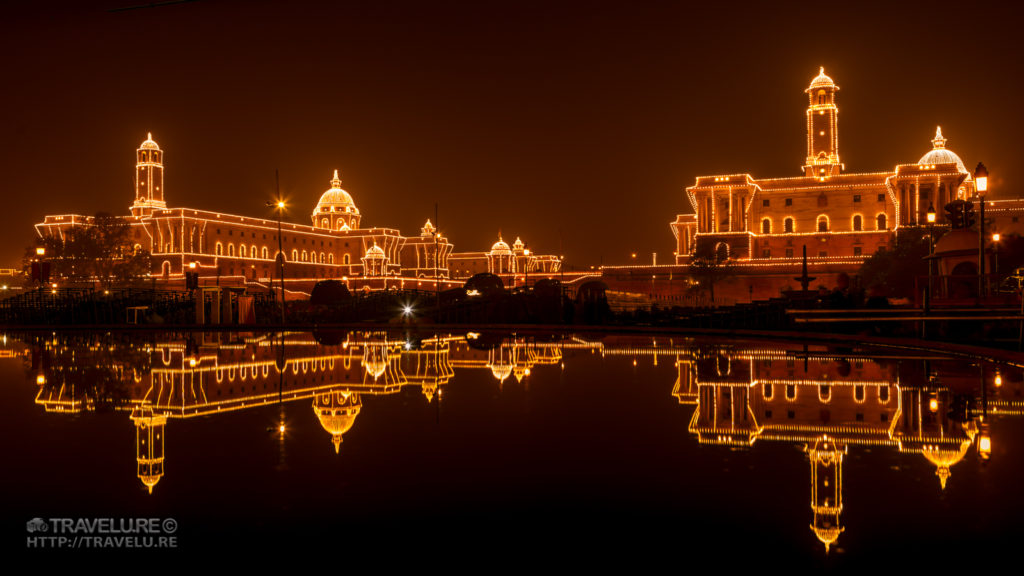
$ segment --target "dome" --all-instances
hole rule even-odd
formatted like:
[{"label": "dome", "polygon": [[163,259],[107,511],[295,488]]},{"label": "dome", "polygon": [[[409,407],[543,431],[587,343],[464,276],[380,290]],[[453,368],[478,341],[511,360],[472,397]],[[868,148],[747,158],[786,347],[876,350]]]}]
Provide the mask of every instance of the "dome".
[{"label": "dome", "polygon": [[385,252],[375,243],[371,248],[367,250],[366,254],[366,258],[373,259],[379,258],[381,259],[386,258]]},{"label": "dome", "polygon": [[502,240],[499,235],[499,240],[492,245],[491,252],[492,255],[503,254],[511,254],[511,249],[509,245]]},{"label": "dome", "polygon": [[967,450],[971,444],[971,441],[966,440],[960,443],[959,449],[955,449],[947,447],[941,447],[937,445],[927,447],[921,452],[927,460],[936,466],[936,474],[939,478],[941,487],[944,490],[951,473],[950,468],[962,460],[966,454]]},{"label": "dome", "polygon": [[819,73],[812,81],[808,89],[809,90],[817,88],[826,87],[837,88],[837,87],[832,79],[824,73],[824,68],[823,65],[820,69]]},{"label": "dome", "polygon": [[336,169],[331,183],[332,187],[323,193],[314,211],[314,216],[322,212],[346,212],[360,214],[352,198],[349,193],[340,187],[341,183]]},{"label": "dome", "polygon": [[153,141],[151,133],[147,133],[147,139],[140,145],[140,149],[159,150],[160,149],[156,142]]},{"label": "dome", "polygon": [[958,172],[968,175],[968,179],[970,179],[970,173],[966,168],[959,156],[950,150],[945,148],[946,139],[942,136],[941,127],[937,127],[935,138],[932,141],[933,145],[933,149],[927,153],[918,161],[918,165],[947,164],[953,163],[957,165]]}]

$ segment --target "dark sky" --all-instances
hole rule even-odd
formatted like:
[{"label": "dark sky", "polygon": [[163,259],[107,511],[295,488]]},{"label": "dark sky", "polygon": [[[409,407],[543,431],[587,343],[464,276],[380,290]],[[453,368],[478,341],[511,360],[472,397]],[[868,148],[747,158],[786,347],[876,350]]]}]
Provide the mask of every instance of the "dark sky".
[{"label": "dark sky", "polygon": [[992,172],[994,197],[1016,196],[1024,173],[1018,162],[1022,124],[1020,88],[1024,71],[1019,22],[1011,4],[916,2],[894,7],[886,3],[717,3],[703,7],[682,2],[333,2],[209,0],[114,12],[108,9],[143,4],[144,0],[65,3],[7,2],[0,17],[0,55],[4,69],[0,171],[5,209],[0,217],[0,268],[17,264],[43,214],[126,212],[131,201],[134,151],[149,130],[165,152],[167,204],[262,216],[273,192],[275,167],[291,204],[290,219],[304,224],[336,167],[362,213],[364,225],[395,227],[412,236],[439,203],[441,226],[459,251],[488,249],[500,230],[510,242],[517,234],[539,253],[563,253],[575,264],[626,263],[632,250],[666,263],[675,245],[667,223],[690,209],[683,190],[699,175],[748,172],[760,177],[796,176],[805,156],[804,91],[822,64],[840,87],[840,153],[848,171],[890,170],[925,154],[937,124],[970,169],[981,159]]}]

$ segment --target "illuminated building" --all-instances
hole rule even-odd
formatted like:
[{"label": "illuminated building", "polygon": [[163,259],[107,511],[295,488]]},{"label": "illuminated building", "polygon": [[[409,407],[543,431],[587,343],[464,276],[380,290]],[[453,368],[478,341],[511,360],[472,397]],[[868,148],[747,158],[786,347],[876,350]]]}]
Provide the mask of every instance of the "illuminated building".
[{"label": "illuminated building", "polygon": [[499,236],[488,252],[469,252],[452,254],[450,260],[455,278],[469,278],[478,273],[490,273],[501,277],[506,285],[515,285],[519,277],[525,278],[529,274],[536,274],[538,278],[542,276],[549,277],[560,272],[562,263],[559,257],[552,255],[539,255],[530,251],[518,236],[511,246]]},{"label": "illuminated building", "polygon": [[688,264],[698,242],[710,242],[718,255],[735,259],[745,292],[750,277],[761,276],[761,283],[750,283],[751,289],[772,287],[768,295],[777,295],[779,287],[792,284],[806,247],[809,267],[818,281],[832,287],[837,273],[855,274],[867,257],[892,245],[898,228],[925,224],[929,207],[934,205],[940,225],[946,223],[943,208],[950,201],[974,196],[974,181],[961,159],[946,146],[947,140],[938,128],[928,151],[915,163],[897,165],[891,172],[847,173],[840,157],[837,86],[822,68],[806,90],[806,152],[800,177],[758,178],[746,173],[701,176],[685,191],[694,213],[680,215],[670,224],[676,243],[676,264]]},{"label": "illuminated building", "polygon": [[[463,253],[452,265],[460,268],[458,275],[449,269],[453,246],[428,220],[418,236],[405,237],[396,228],[362,227],[363,216],[350,193],[341,187],[342,181],[336,169],[327,190],[323,192],[311,213],[309,225],[281,222],[281,248],[285,262],[285,287],[292,292],[309,292],[316,281],[327,278],[343,279],[352,289],[379,289],[396,285],[390,278],[415,279],[419,288],[462,286],[452,278],[464,279],[481,270],[474,261],[491,262],[484,253]],[[136,150],[135,197],[128,216],[122,217],[131,225],[131,240],[136,250],[148,250],[152,257],[151,277],[181,283],[184,270],[194,264],[202,284],[237,285],[268,289],[277,285],[278,221],[188,208],[167,208],[164,184],[164,153],[150,135]],[[40,237],[63,237],[71,227],[93,225],[93,216],[67,214],[46,216],[35,228]],[[555,256],[527,255],[520,246],[510,263],[511,271],[556,272],[561,261]]]}]

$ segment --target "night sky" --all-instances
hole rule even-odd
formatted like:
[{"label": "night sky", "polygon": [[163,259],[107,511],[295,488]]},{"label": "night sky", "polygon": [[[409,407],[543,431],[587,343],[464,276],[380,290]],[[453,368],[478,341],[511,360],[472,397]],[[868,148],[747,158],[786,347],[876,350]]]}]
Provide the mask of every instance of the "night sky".
[{"label": "night sky", "polygon": [[164,151],[167,205],[270,217],[264,203],[273,196],[275,168],[290,205],[289,220],[304,223],[336,168],[363,215],[363,225],[392,227],[414,236],[438,203],[442,230],[460,251],[487,250],[500,231],[510,243],[518,234],[536,253],[560,253],[575,265],[627,263],[633,250],[647,263],[653,251],[667,264],[675,245],[668,223],[691,209],[683,191],[699,175],[748,172],[758,177],[798,176],[805,154],[805,89],[822,64],[839,86],[839,151],[848,171],[881,171],[915,161],[928,150],[937,124],[970,170],[981,160],[990,168],[995,198],[1017,196],[1024,174],[1020,164],[1022,58],[1019,23],[1012,4],[913,2],[896,9],[884,3],[715,3],[707,8],[680,2],[332,2],[207,0],[112,12],[146,0],[111,0],[104,2],[7,2],[0,17],[0,54],[4,69],[0,179],[6,206],[0,219],[0,267],[17,266],[44,214],[126,213],[133,198],[134,151],[150,131]]}]

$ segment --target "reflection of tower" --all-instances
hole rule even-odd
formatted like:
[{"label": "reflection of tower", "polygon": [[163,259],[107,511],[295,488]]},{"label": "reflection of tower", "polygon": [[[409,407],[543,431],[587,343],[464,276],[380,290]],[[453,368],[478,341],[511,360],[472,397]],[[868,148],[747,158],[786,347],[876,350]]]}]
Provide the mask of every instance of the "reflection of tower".
[{"label": "reflection of tower", "polygon": [[135,199],[131,207],[132,216],[145,216],[151,214],[154,209],[166,209],[163,192],[163,175],[162,152],[149,133],[146,141],[142,143],[137,151],[137,162],[135,178]]},{"label": "reflection of tower", "polygon": [[165,415],[156,416],[150,407],[137,407],[132,411],[131,418],[136,428],[137,436],[136,443],[138,476],[151,494],[154,486],[158,483],[164,472],[164,430],[167,420]]},{"label": "reflection of tower", "polygon": [[842,510],[842,459],[846,448],[837,444],[825,434],[815,442],[814,448],[807,449],[811,466],[811,506],[813,513],[813,521],[811,528],[819,540],[825,544],[826,553],[844,529],[840,525],[840,517]]},{"label": "reflection of tower", "polygon": [[512,374],[514,365],[512,357],[512,347],[503,344],[492,348],[488,352],[488,359],[487,366],[491,369],[492,375],[502,384]]},{"label": "reflection of tower", "polygon": [[355,419],[361,409],[361,401],[358,393],[350,392],[335,391],[322,394],[317,394],[314,398],[312,407],[323,428],[331,434],[336,453],[339,453],[343,435],[353,426]]}]

